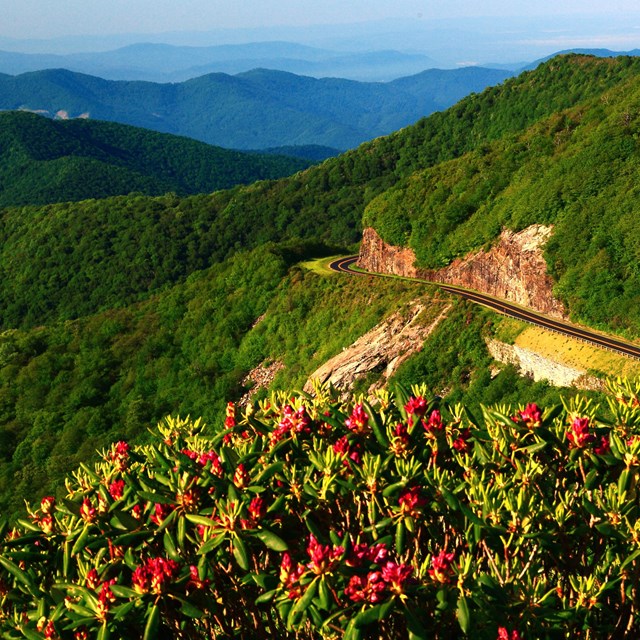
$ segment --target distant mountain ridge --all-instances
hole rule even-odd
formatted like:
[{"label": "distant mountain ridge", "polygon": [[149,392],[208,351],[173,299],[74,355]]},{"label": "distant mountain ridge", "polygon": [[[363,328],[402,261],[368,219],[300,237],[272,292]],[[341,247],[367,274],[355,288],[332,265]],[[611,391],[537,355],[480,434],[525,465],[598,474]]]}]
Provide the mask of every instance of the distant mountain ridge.
[{"label": "distant mountain ridge", "polygon": [[233,76],[219,73],[202,76],[182,83],[162,84],[137,81],[111,81],[62,69],[33,72],[14,76],[0,76],[0,109],[25,109],[65,118],[81,116],[133,125],[161,132],[182,135],[223,147],[247,150],[296,145],[318,145],[344,150],[376,137],[390,133],[436,111],[447,108],[469,93],[481,91],[488,86],[498,84],[511,75],[508,71],[470,67],[454,70],[428,70],[416,75],[384,83],[365,83],[335,78],[317,79],[285,72],[259,69]]},{"label": "distant mountain ridge", "polygon": [[267,68],[316,77],[338,77],[363,81],[386,81],[437,66],[434,60],[425,55],[386,50],[359,52],[334,51],[295,43],[274,41],[210,46],[176,46],[158,43],[138,43],[110,51],[62,54],[46,54],[0,51],[0,71],[14,75],[27,72],[55,68],[63,68],[112,80],[142,80],[154,82],[179,82],[210,73],[236,74],[258,68]]},{"label": "distant mountain ridge", "polygon": [[137,192],[147,195],[160,195],[170,192],[182,195],[210,192],[262,179],[283,177],[308,166],[310,161],[274,155],[242,153],[213,147],[197,141],[154,132],[115,123],[87,120],[54,121],[35,114],[20,112],[0,112],[0,206],[51,203],[121,195]]}]

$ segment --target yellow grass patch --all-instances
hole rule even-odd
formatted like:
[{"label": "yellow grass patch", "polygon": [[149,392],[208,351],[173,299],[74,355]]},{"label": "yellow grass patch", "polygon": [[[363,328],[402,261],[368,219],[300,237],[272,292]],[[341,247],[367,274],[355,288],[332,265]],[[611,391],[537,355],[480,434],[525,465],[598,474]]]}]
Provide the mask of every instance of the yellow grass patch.
[{"label": "yellow grass patch", "polygon": [[515,344],[566,365],[611,376],[622,376],[631,378],[640,377],[640,360],[622,356],[579,340],[536,327],[528,326],[515,339]]}]

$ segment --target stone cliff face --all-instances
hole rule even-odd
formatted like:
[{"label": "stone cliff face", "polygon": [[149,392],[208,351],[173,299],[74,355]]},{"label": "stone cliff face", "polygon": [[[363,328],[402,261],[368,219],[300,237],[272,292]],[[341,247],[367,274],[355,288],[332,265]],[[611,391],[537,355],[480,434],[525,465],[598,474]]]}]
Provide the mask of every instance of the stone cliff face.
[{"label": "stone cliff face", "polygon": [[422,348],[425,340],[446,316],[451,305],[445,306],[437,317],[426,324],[422,322],[420,317],[425,309],[424,304],[418,300],[411,304],[407,310],[393,314],[364,335],[351,345],[325,363],[311,375],[304,387],[304,391],[313,393],[313,382],[330,383],[346,395],[357,381],[371,372],[381,373],[380,381],[376,386],[382,386],[404,361]]},{"label": "stone cliff face", "polygon": [[412,277],[461,286],[501,298],[558,318],[566,318],[566,312],[561,302],[554,297],[552,292],[553,282],[547,273],[542,248],[552,232],[552,228],[541,225],[533,225],[517,233],[507,230],[502,231],[497,244],[487,251],[482,250],[453,261],[449,266],[438,270],[419,269],[415,267],[415,253],[409,248],[393,246],[384,242],[372,228],[364,229],[358,266],[370,271]]}]

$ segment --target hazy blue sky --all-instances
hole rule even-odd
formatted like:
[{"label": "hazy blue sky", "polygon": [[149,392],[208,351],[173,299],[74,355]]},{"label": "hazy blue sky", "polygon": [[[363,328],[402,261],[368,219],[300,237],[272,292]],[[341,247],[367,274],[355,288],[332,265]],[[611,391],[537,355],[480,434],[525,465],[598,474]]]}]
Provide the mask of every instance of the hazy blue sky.
[{"label": "hazy blue sky", "polygon": [[473,0],[114,0],[4,0],[0,28],[0,36],[16,38],[44,38],[80,34],[147,33],[225,28],[360,22],[394,17],[409,18],[426,22],[439,18],[477,16],[550,16],[558,14],[601,14],[605,17],[620,16],[639,11],[637,0],[563,0],[491,0],[484,2]]}]

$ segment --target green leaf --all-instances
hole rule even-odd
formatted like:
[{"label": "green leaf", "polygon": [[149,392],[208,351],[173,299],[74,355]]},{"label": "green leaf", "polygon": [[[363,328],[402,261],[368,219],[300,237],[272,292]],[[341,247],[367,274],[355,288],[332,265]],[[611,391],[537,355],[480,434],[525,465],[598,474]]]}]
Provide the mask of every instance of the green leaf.
[{"label": "green leaf", "polygon": [[108,640],[108,639],[110,635],[110,631],[107,622],[105,621],[102,625],[96,637],[97,640]]},{"label": "green leaf", "polygon": [[24,626],[20,628],[20,630],[26,639],[30,640],[43,640],[43,635]]},{"label": "green leaf", "polygon": [[236,535],[233,540],[233,554],[238,564],[243,570],[248,571],[249,569],[249,557],[248,552],[246,546],[244,542],[240,537]]},{"label": "green leaf", "polygon": [[469,521],[471,523],[482,528],[486,528],[486,523],[482,520],[465,505],[460,502],[460,508],[464,515]]},{"label": "green leaf", "polygon": [[32,595],[36,595],[37,590],[31,578],[21,569],[7,558],[0,556],[0,564],[20,582],[25,585]]},{"label": "green leaf", "polygon": [[321,610],[328,611],[332,601],[330,593],[328,586],[326,582],[326,576],[321,576],[318,589],[319,593],[319,606]]},{"label": "green leaf", "polygon": [[204,612],[192,603],[187,600],[180,598],[177,599],[181,602],[180,612],[186,616],[191,618],[198,619],[204,617]]},{"label": "green leaf", "polygon": [[467,601],[465,597],[461,596],[458,600],[457,611],[457,616],[459,624],[463,632],[466,634],[469,632],[470,624],[470,615]]},{"label": "green leaf", "polygon": [[110,615],[113,615],[114,619],[119,620],[126,619],[127,615],[139,604],[135,601],[129,601],[117,606],[110,610]]},{"label": "green leaf", "polygon": [[158,604],[154,604],[147,612],[146,623],[144,631],[143,640],[156,640],[158,637],[158,632],[160,625],[160,608]]},{"label": "green leaf", "polygon": [[621,473],[619,477],[618,484],[618,495],[621,496],[628,490],[630,482],[630,478],[629,469],[624,469]]},{"label": "green leaf", "polygon": [[177,560],[180,558],[180,554],[171,532],[169,530],[165,530],[163,537],[163,544],[165,551],[169,557],[173,560]]},{"label": "green leaf", "polygon": [[112,526],[122,528],[128,531],[132,531],[141,527],[141,522],[125,511],[121,510],[114,510],[110,523]]},{"label": "green leaf", "polygon": [[219,547],[227,538],[227,534],[225,532],[221,532],[203,544],[200,548],[197,553],[199,555],[205,555]]},{"label": "green leaf", "polygon": [[531,445],[530,445],[521,449],[523,451],[527,452],[528,454],[532,454],[542,450],[546,447],[548,443],[544,441],[542,441]]},{"label": "green leaf", "polygon": [[405,480],[388,485],[383,491],[382,494],[385,498],[392,494],[398,490],[404,488],[408,482]]},{"label": "green leaf", "polygon": [[283,552],[288,550],[288,546],[287,543],[274,533],[265,529],[256,531],[253,535],[259,539],[269,549],[279,552]]},{"label": "green leaf", "polygon": [[396,384],[393,390],[396,402],[396,405],[402,415],[404,420],[408,419],[407,418],[405,407],[409,400],[409,394],[405,388],[401,384]]},{"label": "green leaf", "polygon": [[272,464],[267,467],[257,476],[253,482],[257,485],[261,485],[272,477],[277,473],[281,472],[284,467],[284,461],[279,461]]},{"label": "green leaf", "polygon": [[419,618],[407,607],[404,611],[406,620],[409,640],[430,640],[431,636],[427,632]]},{"label": "green leaf", "polygon": [[403,553],[404,549],[405,535],[406,537],[404,521],[400,520],[396,525],[395,545],[397,554],[400,555]]},{"label": "green leaf", "polygon": [[203,525],[209,527],[213,526],[217,523],[212,518],[195,514],[185,514],[186,519],[194,524]]},{"label": "green leaf", "polygon": [[389,444],[388,440],[379,419],[377,412],[375,412],[367,401],[363,399],[362,404],[369,418],[369,423],[372,429],[374,435],[379,444],[386,450],[388,448]]},{"label": "green leaf", "polygon": [[380,618],[382,611],[382,605],[378,604],[376,606],[363,608],[360,612],[354,619],[354,625],[357,627],[364,627],[380,620]]},{"label": "green leaf", "polygon": [[264,593],[257,598],[256,597],[255,604],[257,605],[271,603],[275,596],[278,591],[277,589],[273,589]]},{"label": "green leaf", "polygon": [[293,629],[296,617],[304,612],[310,605],[316,593],[319,579],[317,576],[309,585],[304,593],[291,609],[287,618],[287,629]]},{"label": "green leaf", "polygon": [[141,491],[137,493],[139,497],[147,501],[157,504],[162,504],[177,505],[177,502],[166,495],[159,494],[154,492],[145,491]]},{"label": "green leaf", "polygon": [[459,509],[460,505],[458,500],[452,492],[444,486],[440,486],[439,489],[444,499],[447,504],[453,511],[457,511]]},{"label": "green leaf", "polygon": [[120,585],[114,584],[109,587],[115,596],[125,598],[137,598],[140,594],[133,589]]}]

